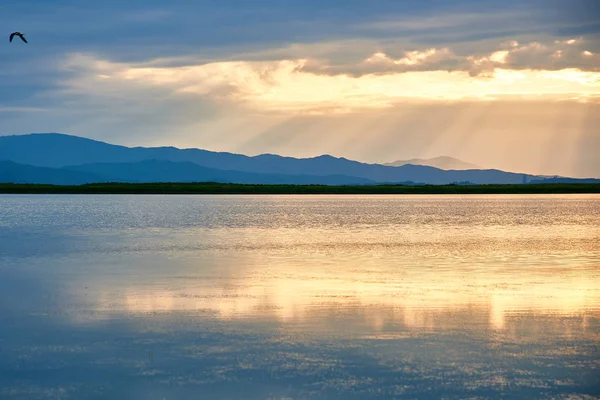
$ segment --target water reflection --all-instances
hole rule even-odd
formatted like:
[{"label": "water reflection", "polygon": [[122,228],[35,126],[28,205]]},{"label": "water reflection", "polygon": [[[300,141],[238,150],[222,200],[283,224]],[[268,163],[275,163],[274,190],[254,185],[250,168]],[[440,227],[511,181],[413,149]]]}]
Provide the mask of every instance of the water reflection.
[{"label": "water reflection", "polygon": [[[456,267],[452,271],[433,268],[400,268],[398,272],[356,269],[353,265],[311,271],[310,267],[292,266],[266,259],[265,266],[240,267],[237,276],[217,275],[212,276],[175,274],[159,284],[153,283],[143,284],[144,278],[129,276],[126,281],[113,282],[107,287],[92,288],[97,291],[97,310],[105,312],[151,313],[180,311],[209,313],[221,319],[272,318],[290,324],[302,324],[312,321],[312,328],[331,318],[331,314],[363,314],[367,320],[362,323],[377,331],[384,323],[394,322],[409,328],[450,328],[454,325],[463,324],[465,329],[506,329],[506,321],[511,315],[524,314],[567,316],[579,316],[599,311],[600,297],[597,263],[590,262],[587,267],[570,268],[558,267],[544,273],[533,271],[514,272],[509,275],[501,272],[475,272]],[[350,333],[349,326],[343,326],[343,332]],[[172,268],[172,264],[165,263],[165,268]]]},{"label": "water reflection", "polygon": [[600,395],[600,198],[596,196],[558,196],[270,197],[86,196],[0,197],[3,213],[0,223],[0,313],[0,398],[190,398],[202,393],[210,398],[460,398],[562,398]]}]

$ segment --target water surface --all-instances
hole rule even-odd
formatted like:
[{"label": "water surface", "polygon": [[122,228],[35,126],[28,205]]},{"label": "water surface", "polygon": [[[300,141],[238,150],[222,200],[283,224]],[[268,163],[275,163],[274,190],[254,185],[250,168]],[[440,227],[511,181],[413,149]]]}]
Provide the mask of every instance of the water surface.
[{"label": "water surface", "polygon": [[598,398],[600,391],[600,195],[377,196],[44,196],[0,195],[0,399],[169,399],[192,398],[269,399],[473,398]]}]

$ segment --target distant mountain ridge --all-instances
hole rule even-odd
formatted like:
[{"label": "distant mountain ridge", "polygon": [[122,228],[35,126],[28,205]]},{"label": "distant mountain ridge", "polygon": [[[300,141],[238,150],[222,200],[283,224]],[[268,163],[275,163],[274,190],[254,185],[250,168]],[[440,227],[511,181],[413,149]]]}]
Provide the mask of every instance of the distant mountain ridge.
[{"label": "distant mountain ridge", "polygon": [[145,183],[158,182],[208,182],[231,183],[276,184],[311,184],[334,185],[371,185],[377,183],[366,179],[338,175],[334,176],[289,175],[275,174],[258,174],[227,170],[219,170],[203,167],[193,163],[185,162],[175,162],[156,160],[147,160],[133,163],[100,163],[58,168],[40,167],[15,163],[11,161],[0,161],[0,183],[31,183],[65,185],[73,185],[90,183],[113,182]]},{"label": "distant mountain ridge", "polygon": [[74,185],[98,182],[109,182],[102,177],[92,173],[80,171],[73,171],[19,164],[11,161],[0,161],[0,183],[35,183],[61,185]]},{"label": "distant mountain ridge", "polygon": [[389,163],[385,163],[381,165],[390,166],[400,166],[408,164],[415,165],[421,165],[430,166],[445,170],[461,170],[478,169],[482,169],[481,167],[475,164],[469,163],[452,157],[446,156],[438,156],[440,157],[431,158],[427,159],[415,158],[407,160],[399,160]]},{"label": "distant mountain ridge", "polygon": [[145,160],[140,162],[126,163],[98,163],[67,167],[63,167],[62,170],[81,172],[105,177],[112,181],[149,183],[150,182],[205,182],[275,184],[306,184],[343,185],[359,185],[372,184],[376,182],[366,179],[341,175],[314,176],[308,175],[264,174],[231,170],[222,170],[204,167],[190,162],[176,162],[160,160]]},{"label": "distant mountain ridge", "polygon": [[429,184],[447,184],[456,182],[513,184],[542,179],[538,176],[495,170],[445,170],[429,166],[415,165],[391,166],[364,163],[326,155],[305,159],[266,154],[251,157],[245,155],[196,149],[180,149],[173,147],[157,147],[153,148],[120,146],[75,136],[54,133],[7,136],[0,136],[0,159],[22,165],[6,164],[0,172],[0,181],[9,183],[13,179],[29,179],[29,183],[38,183],[33,169],[25,167],[49,168],[53,170],[39,170],[40,178],[63,182],[71,180],[75,182],[92,179],[98,182],[113,180],[127,182],[158,182],[162,181],[179,182],[206,181],[240,183],[337,184],[365,184],[414,182]]}]

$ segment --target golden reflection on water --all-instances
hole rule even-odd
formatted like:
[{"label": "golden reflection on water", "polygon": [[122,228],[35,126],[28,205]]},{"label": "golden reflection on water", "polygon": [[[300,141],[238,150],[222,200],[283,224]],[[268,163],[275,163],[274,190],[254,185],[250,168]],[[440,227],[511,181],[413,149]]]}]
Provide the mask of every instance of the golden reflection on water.
[{"label": "golden reflection on water", "polygon": [[576,318],[582,330],[589,316],[600,317],[600,259],[594,230],[554,227],[550,229],[499,229],[483,234],[476,229],[458,236],[453,229],[426,236],[427,226],[399,234],[389,229],[365,229],[341,233],[328,230],[267,230],[211,231],[213,243],[229,243],[225,248],[197,251],[199,237],[206,244],[207,236],[194,231],[180,232],[175,240],[186,245],[186,250],[174,251],[168,260],[152,257],[160,276],[123,276],[121,281],[99,286],[97,290],[97,310],[107,314],[120,313],[145,315],[159,313],[183,313],[188,317],[246,321],[275,320],[289,327],[296,327],[310,331],[331,330],[343,332],[383,333],[401,329],[482,329],[503,331],[512,329],[511,322],[526,316],[534,326],[536,318]]},{"label": "golden reflection on water", "polygon": [[[368,311],[371,327],[377,330],[383,323],[383,313],[387,318],[400,319],[403,324],[412,328],[435,328],[435,320],[431,318],[436,311],[451,313],[474,308],[488,314],[487,325],[494,329],[504,329],[507,316],[517,313],[576,315],[587,312],[597,312],[600,299],[599,284],[584,277],[572,278],[565,282],[554,280],[539,281],[534,284],[528,279],[512,280],[510,284],[500,283],[493,276],[486,280],[478,279],[477,285],[465,284],[459,275],[453,279],[446,276],[443,282],[439,282],[434,273],[422,275],[422,280],[411,280],[407,282],[358,281],[352,276],[338,277],[334,279],[308,279],[303,275],[283,277],[264,277],[250,278],[234,289],[225,289],[221,287],[186,285],[174,290],[153,290],[149,288],[129,288],[124,291],[122,306],[127,312],[142,313],[185,311],[209,311],[224,319],[274,317],[282,321],[302,322],[318,317],[322,309],[340,312],[347,310],[353,312]],[[114,303],[114,298],[109,295],[107,300],[100,303]]]},{"label": "golden reflection on water", "polygon": [[72,289],[77,297],[95,301],[89,316],[77,315],[84,321],[160,314],[192,320],[218,320],[243,323],[276,322],[287,330],[388,335],[407,330],[481,330],[503,332],[526,328],[533,330],[554,324],[550,329],[568,334],[574,329],[585,330],[591,319],[600,319],[600,197],[592,196],[306,196],[170,198],[172,212],[167,220],[153,220],[158,213],[156,198],[139,205],[144,212],[134,216],[136,223],[143,222],[152,228],[116,229],[103,235],[101,256],[94,255],[85,286],[73,278]]}]

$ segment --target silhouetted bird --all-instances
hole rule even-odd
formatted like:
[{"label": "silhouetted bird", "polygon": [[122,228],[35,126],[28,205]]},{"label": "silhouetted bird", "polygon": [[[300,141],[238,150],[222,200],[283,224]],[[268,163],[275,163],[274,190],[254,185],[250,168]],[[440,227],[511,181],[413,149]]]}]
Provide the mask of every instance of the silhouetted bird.
[{"label": "silhouetted bird", "polygon": [[23,34],[19,32],[14,32],[10,35],[9,42],[12,42],[14,36],[18,36],[23,42],[28,43]]}]

